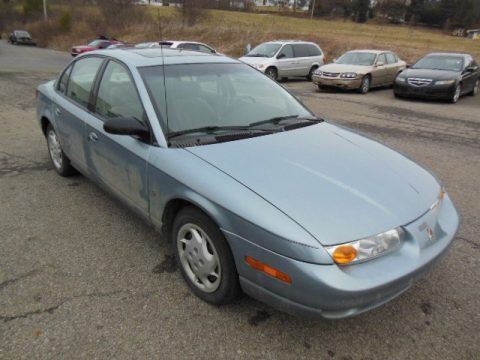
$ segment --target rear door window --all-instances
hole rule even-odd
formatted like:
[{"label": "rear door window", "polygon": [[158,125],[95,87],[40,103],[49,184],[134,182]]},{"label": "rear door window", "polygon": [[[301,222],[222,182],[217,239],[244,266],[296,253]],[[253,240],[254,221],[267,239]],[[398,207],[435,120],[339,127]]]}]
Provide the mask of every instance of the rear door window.
[{"label": "rear door window", "polygon": [[383,64],[387,64],[387,62],[385,54],[380,54],[377,59],[376,63],[378,63],[382,62]]},{"label": "rear door window", "polygon": [[393,64],[397,62],[397,57],[392,53],[387,53],[386,55],[387,63],[389,64]]},{"label": "rear door window", "polygon": [[293,45],[295,57],[309,57],[310,55],[310,51],[307,44],[296,44],[294,45]]},{"label": "rear door window", "polygon": [[89,102],[90,94],[98,71],[103,61],[103,58],[97,57],[87,57],[76,61],[70,76],[67,89],[67,96],[82,106],[87,107]]}]

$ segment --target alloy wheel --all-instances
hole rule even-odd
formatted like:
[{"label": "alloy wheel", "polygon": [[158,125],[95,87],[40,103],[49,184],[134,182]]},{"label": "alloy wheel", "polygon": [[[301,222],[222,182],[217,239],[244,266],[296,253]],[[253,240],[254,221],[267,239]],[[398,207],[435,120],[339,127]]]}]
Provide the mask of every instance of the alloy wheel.
[{"label": "alloy wheel", "polygon": [[458,102],[459,99],[461,94],[461,86],[460,84],[456,86],[455,90],[452,100],[453,104],[454,103]]},{"label": "alloy wheel", "polygon": [[50,130],[47,137],[48,141],[48,147],[51,159],[56,169],[61,169],[63,163],[62,150],[56,134],[54,130]]},{"label": "alloy wheel", "polygon": [[362,80],[361,87],[360,89],[362,94],[366,94],[369,91],[370,87],[370,78],[367,76],[365,76]]}]

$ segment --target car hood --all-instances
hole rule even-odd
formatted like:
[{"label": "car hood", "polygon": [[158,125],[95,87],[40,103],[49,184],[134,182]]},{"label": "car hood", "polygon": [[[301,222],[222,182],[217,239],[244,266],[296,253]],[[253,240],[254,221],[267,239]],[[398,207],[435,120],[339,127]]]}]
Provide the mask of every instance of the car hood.
[{"label": "car hood", "polygon": [[460,76],[460,72],[450,71],[439,70],[425,69],[414,69],[410,68],[405,70],[401,73],[401,77],[408,78],[424,78],[438,80],[443,80],[456,79]]},{"label": "car hood", "polygon": [[227,174],[277,208],[305,229],[323,245],[332,245],[346,242],[380,233],[411,222],[425,213],[436,200],[440,191],[440,185],[430,173],[412,161],[385,146],[350,131],[324,122],[320,124],[276,134],[236,141],[188,148],[190,152]]},{"label": "car hood", "polygon": [[264,57],[249,57],[245,56],[240,58],[239,59],[239,60],[250,65],[259,64],[264,64],[269,62],[273,59],[272,58]]},{"label": "car hood", "polygon": [[350,65],[332,63],[320,67],[319,71],[323,71],[337,73],[353,72],[360,73],[366,73],[370,71],[373,67],[372,66]]}]

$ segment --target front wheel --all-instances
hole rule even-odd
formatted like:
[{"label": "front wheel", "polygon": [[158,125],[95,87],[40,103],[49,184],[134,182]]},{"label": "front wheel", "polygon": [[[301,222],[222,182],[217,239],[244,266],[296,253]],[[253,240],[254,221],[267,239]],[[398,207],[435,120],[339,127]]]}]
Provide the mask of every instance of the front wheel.
[{"label": "front wheel", "polygon": [[52,164],[57,173],[62,176],[67,177],[74,175],[76,172],[75,168],[71,165],[70,161],[63,151],[60,144],[58,137],[52,125],[48,125],[46,132],[46,136],[49,153]]},{"label": "front wheel", "polygon": [[476,96],[478,93],[480,85],[480,79],[477,79],[474,85],[474,86],[473,90],[468,94],[471,96]]},{"label": "front wheel", "polygon": [[277,81],[278,77],[278,73],[276,69],[272,67],[270,67],[266,69],[265,74],[273,80]]},{"label": "front wheel", "polygon": [[451,103],[457,103],[460,97],[461,93],[461,84],[458,84],[456,87],[451,99]]},{"label": "front wheel", "polygon": [[204,213],[193,207],[186,207],[179,212],[174,221],[172,236],[175,250],[175,257],[183,277],[193,292],[201,299],[207,302],[218,305],[230,303],[236,299],[240,292],[238,277],[233,256],[227,243],[217,225]]},{"label": "front wheel", "polygon": [[367,75],[362,78],[362,79],[360,87],[358,91],[362,94],[367,94],[370,89],[370,85],[371,81],[370,80],[370,76]]}]

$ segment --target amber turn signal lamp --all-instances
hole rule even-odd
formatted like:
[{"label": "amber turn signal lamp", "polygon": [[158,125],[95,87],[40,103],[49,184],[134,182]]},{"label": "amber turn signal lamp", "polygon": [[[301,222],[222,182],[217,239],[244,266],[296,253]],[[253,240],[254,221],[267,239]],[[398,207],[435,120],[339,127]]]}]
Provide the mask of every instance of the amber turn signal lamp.
[{"label": "amber turn signal lamp", "polygon": [[279,280],[288,284],[292,284],[292,280],[291,276],[279,270],[274,268],[269,265],[262,262],[250,256],[246,256],[245,259],[246,263],[252,267],[254,269],[265,273]]},{"label": "amber turn signal lamp", "polygon": [[355,260],[357,256],[357,251],[353,246],[349,245],[341,245],[343,246],[338,246],[333,253],[333,258],[336,263],[341,264],[347,264]]}]

